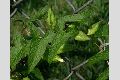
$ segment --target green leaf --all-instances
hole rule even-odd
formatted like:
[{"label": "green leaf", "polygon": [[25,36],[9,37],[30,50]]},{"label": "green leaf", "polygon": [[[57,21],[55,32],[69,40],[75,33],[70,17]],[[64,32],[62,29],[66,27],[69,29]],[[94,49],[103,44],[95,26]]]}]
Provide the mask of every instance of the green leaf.
[{"label": "green leaf", "polygon": [[33,73],[37,79],[38,78],[40,80],[44,80],[43,76],[39,69],[37,68],[36,68],[30,73]]},{"label": "green leaf", "polygon": [[109,68],[106,69],[101,73],[100,74],[96,80],[107,80],[109,77]]},{"label": "green leaf", "polygon": [[109,26],[110,25],[107,24],[103,25],[103,30],[100,32],[102,32],[102,36],[108,36],[109,34]]},{"label": "green leaf", "polygon": [[80,41],[86,41],[91,39],[86,35],[86,34],[81,31],[79,31],[79,33],[75,38],[75,40]]},{"label": "green leaf", "polygon": [[48,32],[48,34],[46,34],[46,36],[44,38],[40,39],[39,38],[35,39],[32,40],[30,53],[28,57],[28,65],[29,71],[30,73],[41,59],[42,58],[47,46],[49,42],[51,42],[53,38],[55,35],[53,32]]},{"label": "green leaf", "polygon": [[26,77],[24,78],[22,79],[24,80],[31,80],[27,77]]},{"label": "green leaf", "polygon": [[109,58],[109,54],[108,50],[105,50],[105,51],[97,53],[97,54],[88,59],[88,60],[87,64],[91,64],[90,65],[97,63],[101,61],[108,60]]},{"label": "green leaf", "polygon": [[57,30],[60,29],[58,30],[63,30],[65,26],[65,23],[68,22],[79,22],[81,24],[87,24],[91,22],[89,21],[93,18],[90,18],[94,15],[95,15],[93,11],[91,10],[89,11],[85,11],[79,14],[67,15],[59,18],[57,22],[58,22],[57,25],[57,27],[58,25]]},{"label": "green leaf", "polygon": [[76,31],[72,30],[68,32],[67,33],[63,31],[62,31],[58,33],[57,34],[54,40],[53,41],[53,42],[49,50],[48,58],[48,62],[51,63],[53,59],[58,53],[57,53],[60,48],[63,44],[65,44],[66,41],[68,41],[68,39],[74,35],[75,35],[75,32]]},{"label": "green leaf", "polygon": [[104,37],[106,42],[109,42],[109,38],[108,40],[109,36],[109,27],[108,23],[104,23],[106,24],[101,25],[98,30],[95,34],[94,36],[97,37]]},{"label": "green leaf", "polygon": [[32,19],[35,20],[35,19],[39,19],[45,15],[47,13],[48,9],[48,5],[47,5],[43,7],[38,10],[33,9],[35,10],[33,10],[33,14],[30,14]]},{"label": "green leaf", "polygon": [[98,23],[93,24],[90,30],[89,28],[88,31],[87,35],[91,35],[96,33],[95,32],[98,30],[99,24],[101,22],[96,22]]},{"label": "green leaf", "polygon": [[28,22],[27,26],[28,25],[29,26],[31,34],[31,36],[35,38],[39,38],[40,37],[40,33],[38,28],[31,22]]},{"label": "green leaf", "polygon": [[64,44],[58,49],[57,54],[58,54],[70,51],[74,50],[78,48],[76,45],[70,44]]},{"label": "green leaf", "polygon": [[12,70],[14,70],[16,66],[22,58],[26,57],[29,53],[30,47],[30,40],[28,43],[27,41],[24,45],[23,43],[20,50],[19,51],[18,47],[11,47],[11,53],[10,58],[10,62]]},{"label": "green leaf", "polygon": [[57,57],[56,55],[53,59],[54,62],[59,61],[60,62],[64,62],[64,61],[61,57],[57,55]]},{"label": "green leaf", "polygon": [[15,45],[16,46],[11,47],[10,50],[10,65],[13,71],[14,68],[15,70],[16,65],[18,62],[19,61],[15,61],[19,59],[19,56],[21,58],[19,55],[20,50],[22,49],[21,40],[21,35],[18,33],[19,34],[15,33],[17,34],[12,37],[14,38],[13,41]]},{"label": "green leaf", "polygon": [[49,8],[48,11],[48,18],[47,19],[48,25],[52,27],[53,30],[54,28],[54,27],[56,24],[56,20],[53,12],[51,8]]}]

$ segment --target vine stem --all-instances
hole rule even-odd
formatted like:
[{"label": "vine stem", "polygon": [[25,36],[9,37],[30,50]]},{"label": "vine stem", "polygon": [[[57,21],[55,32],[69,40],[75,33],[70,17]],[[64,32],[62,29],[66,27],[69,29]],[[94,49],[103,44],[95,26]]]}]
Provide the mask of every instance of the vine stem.
[{"label": "vine stem", "polygon": [[76,72],[76,69],[80,68],[82,66],[88,62],[88,60],[85,61],[76,66],[71,69],[71,73],[66,77],[62,80],[66,80],[70,78],[75,71],[76,76],[82,80],[85,80],[80,74]]},{"label": "vine stem", "polygon": [[10,18],[12,18],[14,16],[18,9],[16,7],[13,12],[10,14]]},{"label": "vine stem", "polygon": [[77,69],[82,66],[88,62],[88,60],[85,61],[78,65],[71,69],[73,70],[73,71]]},{"label": "vine stem", "polygon": [[63,79],[64,80],[65,80],[69,79],[72,75],[74,71],[71,71],[71,72],[68,76]]},{"label": "vine stem", "polygon": [[13,7],[15,7],[20,4],[23,0],[19,0],[15,2],[12,6]]},{"label": "vine stem", "polygon": [[77,77],[81,80],[86,80],[77,72],[75,73]]},{"label": "vine stem", "polygon": [[82,10],[94,1],[92,0],[90,0],[87,2],[82,6],[75,11],[74,10],[74,14],[75,14]]},{"label": "vine stem", "polygon": [[73,10],[74,11],[75,11],[75,7],[73,5],[69,0],[65,0],[68,4]]}]

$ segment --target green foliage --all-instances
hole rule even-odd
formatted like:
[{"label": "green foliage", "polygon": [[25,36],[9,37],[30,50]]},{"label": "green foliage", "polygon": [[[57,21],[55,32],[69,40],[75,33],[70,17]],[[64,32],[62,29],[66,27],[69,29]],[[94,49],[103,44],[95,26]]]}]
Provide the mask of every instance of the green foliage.
[{"label": "green foliage", "polygon": [[49,50],[48,58],[48,62],[50,62],[51,63],[53,58],[56,56],[59,49],[64,43],[65,45],[65,43],[69,38],[73,36],[75,31],[73,30],[70,31],[66,33],[65,31],[61,32],[58,33],[55,37],[55,39],[54,39],[52,44]]},{"label": "green foliage", "polygon": [[107,50],[106,51],[100,52],[93,56],[94,57],[89,58],[87,64],[91,64],[90,65],[103,61],[101,60],[108,60],[109,59],[108,55],[109,57],[109,54]]},{"label": "green foliage", "polygon": [[[26,16],[20,13],[20,11],[15,14],[11,19],[11,35],[10,40],[11,38],[10,51],[10,60],[11,76],[11,80],[62,80],[67,76],[68,76],[71,71],[71,69],[83,61],[87,61],[87,63],[82,66],[83,67],[77,69],[78,73],[79,73],[87,80],[104,80],[108,79],[108,73],[109,68],[106,62],[109,58],[109,45],[105,45],[109,43],[109,24],[108,26],[109,15],[108,0],[95,0],[89,5],[76,14],[73,13],[71,9],[72,9],[68,3],[64,0],[34,0],[28,0],[24,2],[18,7],[27,15],[31,18],[26,18]],[[77,9],[84,4],[88,0],[70,0],[70,2],[74,5],[76,10]],[[71,80],[78,80],[78,77],[77,77],[74,72],[73,75],[68,79]]]},{"label": "green foliage", "polygon": [[81,31],[79,31],[79,33],[75,38],[75,40],[82,41],[90,40],[90,39],[86,34]]},{"label": "green foliage", "polygon": [[87,35],[91,35],[96,33],[95,32],[98,30],[99,24],[99,22],[98,22],[94,24],[93,24],[91,29],[88,29],[88,31]]},{"label": "green foliage", "polygon": [[109,75],[109,69],[108,68],[106,69],[101,73],[100,74],[96,80],[107,80]]},{"label": "green foliage", "polygon": [[12,47],[11,48],[10,62],[10,65],[13,70],[16,68],[16,64],[18,64],[21,59],[25,57],[27,57],[25,56],[29,54],[30,46],[30,42],[28,41],[24,41],[26,42],[21,43],[22,39],[20,38],[23,38],[21,35],[16,33],[15,39],[14,42],[15,40],[14,45],[16,46]]},{"label": "green foliage", "polygon": [[40,80],[44,80],[44,79],[41,73],[38,68],[34,68],[34,70],[30,73],[33,73],[36,77],[36,78]]},{"label": "green foliage", "polygon": [[[28,57],[28,60],[29,72],[31,72],[40,60],[42,58],[48,44],[49,43],[51,42],[55,34],[52,32],[50,32],[46,35],[48,36],[46,36],[42,39],[37,38],[39,39],[33,39],[32,42],[30,50],[30,53]],[[42,46],[41,47],[41,45],[42,45]]]},{"label": "green foliage", "polygon": [[24,80],[31,80],[27,77],[26,77],[24,78],[22,79]]},{"label": "green foliage", "polygon": [[48,11],[48,16],[47,21],[49,26],[53,28],[51,29],[54,29],[54,27],[56,24],[56,22],[55,17],[51,8],[49,8]]}]

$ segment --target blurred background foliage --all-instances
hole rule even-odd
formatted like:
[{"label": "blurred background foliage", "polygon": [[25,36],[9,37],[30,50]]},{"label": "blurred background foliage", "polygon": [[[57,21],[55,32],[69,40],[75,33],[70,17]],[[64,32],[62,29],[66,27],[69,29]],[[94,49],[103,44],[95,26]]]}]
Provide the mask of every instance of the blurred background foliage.
[{"label": "blurred background foliage", "polygon": [[[101,52],[105,51],[109,51],[109,45],[108,47],[109,41],[109,0],[92,0],[92,2],[88,6],[81,10],[76,13],[74,13],[74,11],[70,5],[69,2],[74,6],[75,10],[79,9],[82,6],[87,2],[90,0],[21,0],[20,4],[14,7],[13,6],[15,2],[19,1],[20,0],[13,1],[15,0],[10,0],[11,4],[10,13],[13,14],[14,10],[17,9],[16,13],[10,18],[10,24],[11,22],[10,31],[10,38],[11,54],[10,58],[11,62],[10,64],[11,68],[11,80],[64,80],[62,79],[66,80],[68,79],[64,79],[70,74],[72,68],[78,65],[84,61],[88,60],[93,56],[97,54],[102,54]],[[91,64],[86,64],[76,70],[84,79],[80,78],[74,73],[68,80],[103,80],[108,80],[108,58],[102,61],[99,61],[101,56],[99,56],[92,59],[97,62],[94,63],[96,64],[89,63]],[[38,43],[36,39],[37,37],[38,41],[42,39],[44,44],[44,39],[47,41],[45,36],[48,34],[49,36],[49,31],[52,31],[57,35],[58,39],[53,37],[54,38],[49,44],[48,40],[49,46],[46,42],[47,47],[41,60],[35,65],[34,69],[29,72],[28,70],[30,66],[29,65],[29,55],[31,50],[35,50],[32,52],[34,52],[38,49],[34,48],[32,49],[28,47],[32,45],[34,46],[32,47],[36,47]],[[59,44],[63,45],[58,49],[57,50],[56,55],[49,58],[49,54],[51,57],[50,51],[53,52],[52,49],[57,49],[53,46],[55,45],[59,45]],[[64,42],[64,38],[62,36],[66,36],[70,34],[69,33],[71,34],[68,40],[65,40],[65,44],[60,42]],[[81,17],[86,18],[82,20],[83,19]],[[79,16],[80,14],[80,18],[79,20]],[[71,30],[74,29],[73,31]],[[56,41],[59,40],[58,42]],[[98,58],[98,63],[97,61]]]}]

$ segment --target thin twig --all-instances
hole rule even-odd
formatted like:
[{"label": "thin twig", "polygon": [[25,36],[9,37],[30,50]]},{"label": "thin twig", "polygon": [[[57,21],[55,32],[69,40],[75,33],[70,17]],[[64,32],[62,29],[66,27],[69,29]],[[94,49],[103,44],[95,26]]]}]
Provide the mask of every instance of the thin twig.
[{"label": "thin twig", "polygon": [[30,18],[26,13],[21,10],[18,10],[25,18],[30,19]]},{"label": "thin twig", "polygon": [[13,8],[20,4],[23,0],[19,0],[15,2],[12,6]]},{"label": "thin twig", "polygon": [[10,14],[10,18],[12,18],[14,16],[18,9],[16,7],[13,12]]},{"label": "thin twig", "polygon": [[85,78],[80,75],[80,74],[76,72],[77,73],[75,73],[77,77],[81,80],[85,80]]},{"label": "thin twig", "polygon": [[77,13],[86,7],[94,1],[92,0],[90,0],[87,2],[82,6],[75,11],[74,12],[75,15]]},{"label": "thin twig", "polygon": [[88,62],[88,60],[85,61],[78,65],[71,69],[73,70],[73,71],[77,69],[82,66]]},{"label": "thin twig", "polygon": [[73,10],[73,12],[75,12],[75,8],[72,3],[68,0],[65,0],[68,4]]},{"label": "thin twig", "polygon": [[105,45],[104,44],[101,38],[98,38],[98,42],[99,41],[101,45]]},{"label": "thin twig", "polygon": [[63,79],[64,80],[70,79],[68,78],[71,77],[74,71],[71,71],[71,72],[68,76]]}]

